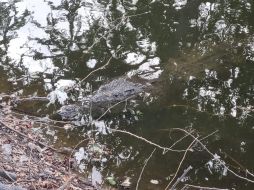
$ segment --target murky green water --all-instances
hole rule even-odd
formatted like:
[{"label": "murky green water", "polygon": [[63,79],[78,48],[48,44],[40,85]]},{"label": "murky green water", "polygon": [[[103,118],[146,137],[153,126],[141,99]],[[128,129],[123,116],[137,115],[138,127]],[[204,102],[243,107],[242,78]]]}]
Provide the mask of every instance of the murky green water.
[{"label": "murky green water", "polygon": [[[111,112],[92,125],[65,130],[61,124],[54,126],[40,126],[46,137],[58,147],[73,147],[88,136],[94,140],[79,144],[80,167],[84,174],[93,177],[94,183],[107,183],[106,177],[112,176],[119,185],[127,178],[131,180],[131,189],[135,189],[141,170],[154,147],[141,140],[126,134],[111,132],[109,128],[128,131],[158,144],[169,147],[184,134],[170,129],[179,128],[191,131],[201,138],[217,130],[218,132],[203,141],[209,150],[221,157],[234,172],[253,180],[253,176],[246,174],[244,170],[254,171],[254,128],[253,124],[254,88],[254,28],[254,3],[250,0],[216,1],[192,0],[158,1],[128,0],[124,1],[82,0],[55,1],[32,0],[10,1],[0,0],[0,92],[20,97],[37,96],[48,97],[52,103],[38,102],[25,102],[18,106],[19,112],[41,117],[52,116],[61,105],[79,102],[87,95],[96,90],[101,84],[121,76],[137,76],[151,83],[151,89],[142,97],[127,101],[126,109]],[[234,176],[223,166],[216,166],[211,157],[200,146],[196,145],[193,152],[188,153],[177,177],[182,175],[184,169],[191,165],[193,169],[177,185],[177,189],[183,188],[184,184],[234,189],[253,189],[254,184]],[[139,189],[164,189],[172,178],[184,153],[168,152],[164,154],[157,148],[146,166],[139,184]],[[110,58],[109,64],[105,68],[94,73],[72,91],[66,91],[67,87],[75,85],[92,71],[106,64]],[[175,148],[186,149],[191,142],[192,138],[186,138]]]}]

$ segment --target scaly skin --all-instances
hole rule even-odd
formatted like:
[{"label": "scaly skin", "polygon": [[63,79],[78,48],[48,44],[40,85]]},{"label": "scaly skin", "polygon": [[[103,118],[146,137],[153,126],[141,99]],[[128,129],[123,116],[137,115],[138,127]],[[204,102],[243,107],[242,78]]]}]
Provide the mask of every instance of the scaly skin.
[{"label": "scaly skin", "polygon": [[136,82],[132,82],[128,79],[125,77],[120,77],[122,78],[115,79],[110,82],[103,85],[92,95],[84,98],[87,103],[86,105],[81,105],[75,104],[62,106],[58,113],[64,121],[65,120],[71,120],[73,121],[81,119],[82,116],[89,111],[89,107],[91,106],[94,111],[95,112],[101,109],[104,109],[108,107],[108,105],[123,101],[124,100],[129,98],[130,97],[135,96],[144,91],[144,90],[146,86],[147,85]]}]

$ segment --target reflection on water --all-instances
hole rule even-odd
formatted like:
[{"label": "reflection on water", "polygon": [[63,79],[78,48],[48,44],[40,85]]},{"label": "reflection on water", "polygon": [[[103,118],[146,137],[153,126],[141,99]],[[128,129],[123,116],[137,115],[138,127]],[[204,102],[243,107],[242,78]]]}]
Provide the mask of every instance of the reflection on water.
[{"label": "reflection on water", "polygon": [[[204,136],[215,130],[219,131],[204,142],[213,152],[235,167],[240,167],[234,160],[253,171],[253,134],[254,56],[253,19],[254,5],[251,0],[226,1],[184,0],[165,1],[145,0],[108,1],[102,0],[40,0],[34,1],[24,0],[0,1],[0,93],[23,97],[47,97],[50,102],[22,103],[15,109],[36,116],[52,116],[61,105],[76,104],[83,105],[85,97],[92,94],[104,83],[122,76],[132,77],[136,82],[150,83],[150,88],[142,96],[123,102],[121,109],[111,109],[100,121],[94,120],[92,113],[85,113],[92,125],[77,128],[66,125],[62,128],[51,127],[43,129],[47,137],[59,147],[73,147],[85,138],[94,139],[80,144],[76,153],[82,171],[92,178],[94,184],[105,183],[107,177],[119,184],[127,181],[134,189],[145,161],[152,152],[153,147],[137,139],[124,134],[113,132],[108,128],[126,130],[151,140],[164,146],[169,146],[179,138],[179,134],[169,132],[173,128],[182,128]],[[181,171],[191,165],[195,167],[177,187],[183,187],[184,182],[205,186],[217,186],[222,188],[251,189],[253,185],[230,175],[215,159],[210,157],[199,147],[195,145],[195,151],[186,158]],[[179,161],[180,153],[168,152],[164,154],[157,149],[145,169],[139,185],[140,189],[164,189],[175,172]],[[81,82],[94,69],[99,70]],[[183,140],[181,149],[187,146],[188,140]],[[104,65],[103,69],[98,69]]]}]

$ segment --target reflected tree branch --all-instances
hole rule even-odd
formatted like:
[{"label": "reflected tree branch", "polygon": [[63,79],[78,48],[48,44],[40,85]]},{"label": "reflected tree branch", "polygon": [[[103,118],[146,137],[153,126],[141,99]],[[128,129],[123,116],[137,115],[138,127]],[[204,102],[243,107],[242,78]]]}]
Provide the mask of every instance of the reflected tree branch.
[{"label": "reflected tree branch", "polygon": [[[187,153],[191,148],[192,146],[196,141],[196,139],[192,141],[192,142],[188,147],[184,153],[184,154],[180,162],[180,164],[179,164],[174,176],[165,189],[165,190],[169,189],[170,186],[172,182],[173,182],[177,175],[186,157]],[[177,181],[172,187],[173,190],[174,188],[179,182]],[[192,167],[191,168],[192,170]]]},{"label": "reflected tree branch", "polygon": [[[221,159],[217,159],[221,165],[223,165],[230,173],[239,178],[243,180],[247,181],[251,183],[254,183],[254,180],[248,178],[240,175],[235,172],[228,167]],[[176,130],[184,132],[184,133],[188,134],[200,144],[212,158],[214,158],[214,154],[198,139],[193,135],[191,134],[187,131],[183,129],[179,128],[173,128],[173,130]]]}]

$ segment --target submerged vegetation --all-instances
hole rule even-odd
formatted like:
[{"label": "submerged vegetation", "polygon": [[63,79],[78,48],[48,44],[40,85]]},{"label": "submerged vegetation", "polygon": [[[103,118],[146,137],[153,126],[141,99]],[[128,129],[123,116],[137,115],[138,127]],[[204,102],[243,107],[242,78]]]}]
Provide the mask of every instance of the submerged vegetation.
[{"label": "submerged vegetation", "polygon": [[[122,1],[90,0],[18,0],[8,1],[2,0],[0,4],[0,106],[1,146],[0,159],[3,164],[0,170],[0,187],[6,188],[49,189],[121,189],[254,189],[254,173],[253,152],[254,142],[253,116],[254,104],[253,95],[254,47],[253,30],[254,3],[250,0],[214,1],[198,0],[126,0]],[[46,163],[50,173],[40,174]],[[9,165],[7,157],[13,162]],[[15,183],[13,187],[5,185]],[[63,117],[54,117],[58,114]],[[57,164],[59,168],[53,168]]]}]

